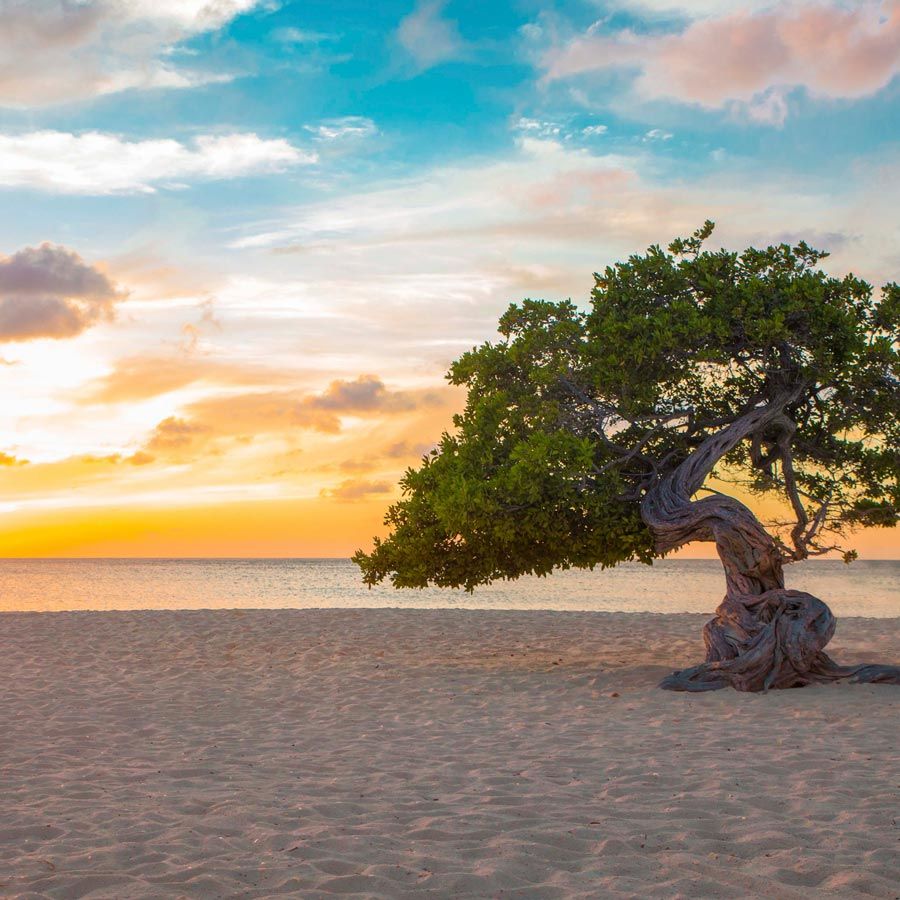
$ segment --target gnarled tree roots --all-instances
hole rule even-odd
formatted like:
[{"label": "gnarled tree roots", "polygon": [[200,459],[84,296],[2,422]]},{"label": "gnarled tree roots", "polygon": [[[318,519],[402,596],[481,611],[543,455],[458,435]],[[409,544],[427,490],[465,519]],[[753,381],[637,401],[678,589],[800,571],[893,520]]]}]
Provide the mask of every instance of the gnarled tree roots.
[{"label": "gnarled tree roots", "polygon": [[670,690],[699,692],[719,689],[730,686],[741,691],[763,691],[773,688],[789,688],[844,679],[856,682],[900,684],[900,667],[884,665],[841,666],[829,657],[823,649],[834,634],[835,620],[827,605],[809,593],[777,587],[759,594],[726,597],[703,632],[707,653],[706,663],[674,673],[663,680],[659,687]]}]

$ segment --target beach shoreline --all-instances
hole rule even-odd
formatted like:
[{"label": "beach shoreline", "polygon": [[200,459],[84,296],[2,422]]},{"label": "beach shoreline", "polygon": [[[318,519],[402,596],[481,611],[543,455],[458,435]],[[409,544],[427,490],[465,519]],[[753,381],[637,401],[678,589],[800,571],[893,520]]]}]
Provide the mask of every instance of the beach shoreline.
[{"label": "beach shoreline", "polygon": [[[0,895],[17,897],[412,896],[459,897],[895,897],[898,795],[896,777],[900,692],[895,686],[839,684],[757,695],[725,691],[696,695],[666,693],[655,686],[669,671],[701,661],[703,614],[395,609],[239,610],[0,613],[0,777],[5,808],[0,816]],[[900,661],[900,619],[843,618],[828,650],[842,663]]]}]

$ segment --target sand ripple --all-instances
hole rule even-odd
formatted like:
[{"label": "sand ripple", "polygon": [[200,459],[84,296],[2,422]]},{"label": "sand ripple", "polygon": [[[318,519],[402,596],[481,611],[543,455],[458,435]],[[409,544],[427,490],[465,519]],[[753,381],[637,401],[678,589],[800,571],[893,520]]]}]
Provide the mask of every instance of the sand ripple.
[{"label": "sand ripple", "polygon": [[[387,610],[317,610],[3,614],[0,620],[0,895],[14,897],[438,897],[598,898],[897,897],[899,689],[883,685],[833,685],[762,695],[665,693],[654,688],[660,676],[700,658],[700,615]],[[840,661],[900,659],[900,620],[843,620],[832,646]]]}]

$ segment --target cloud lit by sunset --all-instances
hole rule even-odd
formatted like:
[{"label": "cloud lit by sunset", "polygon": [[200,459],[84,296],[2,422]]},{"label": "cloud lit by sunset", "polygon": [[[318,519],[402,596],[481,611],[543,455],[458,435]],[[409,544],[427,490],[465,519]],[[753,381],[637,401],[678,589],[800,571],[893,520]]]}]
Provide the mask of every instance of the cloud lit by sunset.
[{"label": "cloud lit by sunset", "polygon": [[[442,377],[457,355],[496,336],[496,320],[510,302],[525,297],[587,301],[595,270],[715,219],[715,241],[729,247],[805,239],[832,253],[823,264],[834,275],[851,271],[878,286],[897,276],[896,201],[885,188],[899,175],[894,129],[900,50],[900,6],[895,2],[688,3],[675,0],[624,0],[615,4],[473,4],[426,1],[372,5],[364,20],[325,6],[251,0],[72,4],[41,0],[11,5],[0,38],[0,183],[6,215],[0,221],[0,377],[4,398],[0,453],[0,537],[5,556],[346,556],[378,532],[400,475],[433,447],[464,400]],[[861,535],[855,544],[865,557],[896,556],[893,537],[881,531]]]},{"label": "cloud lit by sunset", "polygon": [[900,0],[0,0],[0,773],[0,893],[5,897],[352,897],[364,898],[896,897],[896,710],[900,680],[900,153]]}]

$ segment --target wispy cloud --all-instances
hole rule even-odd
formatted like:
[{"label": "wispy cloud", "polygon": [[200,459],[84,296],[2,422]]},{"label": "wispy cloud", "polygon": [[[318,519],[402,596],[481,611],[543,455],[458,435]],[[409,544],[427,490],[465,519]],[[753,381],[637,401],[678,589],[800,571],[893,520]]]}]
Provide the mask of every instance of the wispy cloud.
[{"label": "wispy cloud", "polygon": [[2,5],[2,27],[0,31],[0,105],[27,106],[57,104],[130,89],[182,88],[229,78],[228,74],[176,67],[166,55],[168,50],[182,41],[200,33],[219,29],[233,18],[262,4],[258,0],[57,0],[13,0]]},{"label": "wispy cloud", "polygon": [[[708,216],[720,222],[715,238],[739,246],[771,239],[773,230],[866,234],[853,244],[854,268],[876,279],[888,278],[896,270],[894,253],[883,235],[891,232],[891,206],[877,186],[893,169],[876,174],[875,161],[847,174],[840,191],[824,190],[819,178],[784,177],[760,171],[746,160],[729,159],[727,171],[706,171],[694,178],[667,179],[650,151],[671,132],[660,130],[627,154],[593,153],[565,142],[521,136],[516,153],[493,163],[435,167],[418,176],[298,210],[277,227],[238,239],[236,246],[302,252],[305,270],[315,282],[310,289],[319,296],[359,297],[351,279],[359,277],[362,295],[378,296],[378,313],[391,319],[396,330],[404,320],[402,305],[426,296],[453,317],[462,302],[471,323],[474,314],[482,329],[506,301],[521,291],[540,291],[553,297],[586,291],[590,274],[599,265],[669,236],[687,233]],[[339,259],[342,266],[341,294],[325,282],[323,273]],[[833,261],[849,261],[850,246],[835,248]],[[453,318],[446,321],[449,334],[465,333]]]},{"label": "wispy cloud", "polygon": [[668,98],[712,108],[744,103],[751,120],[778,125],[787,114],[785,91],[800,86],[813,94],[834,98],[854,98],[876,93],[900,73],[900,3],[864,0],[850,6],[831,2],[780,4],[751,13],[741,9],[699,19],[677,34],[642,33],[626,30],[604,35],[593,30],[548,51],[543,61],[548,81],[616,69],[635,70],[637,95],[650,99]]},{"label": "wispy cloud", "polygon": [[604,135],[608,132],[608,125],[598,123],[587,125],[573,123],[570,118],[561,120],[543,119],[521,116],[512,123],[512,131],[526,138],[549,141],[582,143],[589,142]]},{"label": "wispy cloud", "polygon": [[378,128],[370,118],[359,116],[347,116],[339,118],[327,119],[315,125],[304,126],[310,132],[320,141],[331,142],[349,139],[370,137],[378,134]]},{"label": "wispy cloud", "polygon": [[311,45],[323,43],[337,39],[337,35],[325,32],[307,30],[294,27],[285,27],[276,29],[271,35],[278,43],[293,45]]},{"label": "wispy cloud", "polygon": [[418,0],[415,9],[400,21],[397,31],[397,38],[400,44],[419,69],[423,70],[457,58],[463,54],[465,47],[455,22],[441,17],[447,0]]},{"label": "wispy cloud", "polygon": [[751,12],[771,8],[784,3],[784,0],[612,0],[607,6],[628,9],[641,14],[677,15],[692,19],[727,14],[734,12]]},{"label": "wispy cloud", "polygon": [[176,354],[151,353],[146,355],[128,356],[118,360],[108,373],[93,380],[78,393],[78,400],[86,405],[99,404],[132,403],[176,392],[200,384],[217,387],[235,388],[284,386],[296,380],[297,376],[295,372],[244,364],[232,360],[213,358],[182,353]]},{"label": "wispy cloud", "polygon": [[530,137],[544,139],[548,138],[553,139],[560,138],[564,132],[564,127],[561,123],[528,117],[520,117],[514,122],[513,130]]},{"label": "wispy cloud", "polygon": [[198,136],[189,145],[170,139],[128,141],[114,134],[91,132],[80,134],[55,131],[40,131],[17,135],[0,135],[0,186],[26,188],[66,194],[152,193],[160,187],[176,187],[187,181],[209,179],[227,179],[267,172],[276,172],[316,162],[317,154],[296,148],[284,139],[264,139],[253,133]]}]

